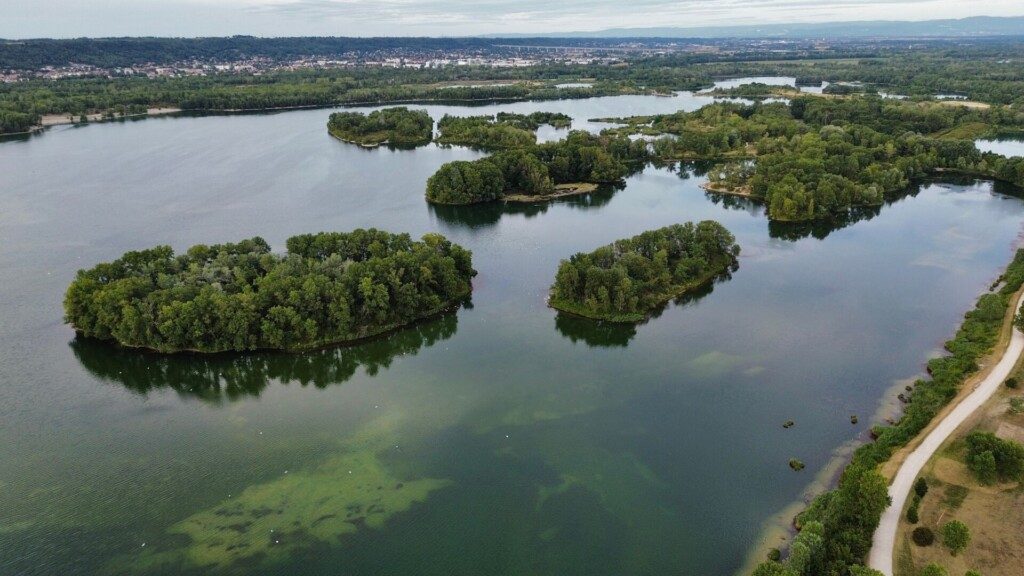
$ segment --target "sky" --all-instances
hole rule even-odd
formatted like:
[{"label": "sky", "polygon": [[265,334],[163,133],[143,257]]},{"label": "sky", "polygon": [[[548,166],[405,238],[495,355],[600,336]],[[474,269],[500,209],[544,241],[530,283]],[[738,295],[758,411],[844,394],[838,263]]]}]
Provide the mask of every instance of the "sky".
[{"label": "sky", "polygon": [[1024,1],[1020,0],[0,0],[0,38],[74,37],[89,36],[219,36],[239,34],[262,36],[293,36],[314,35],[337,36],[461,36],[500,33],[541,33],[601,30],[605,28],[726,25],[863,20],[925,20],[983,15],[996,16],[1024,15]]}]

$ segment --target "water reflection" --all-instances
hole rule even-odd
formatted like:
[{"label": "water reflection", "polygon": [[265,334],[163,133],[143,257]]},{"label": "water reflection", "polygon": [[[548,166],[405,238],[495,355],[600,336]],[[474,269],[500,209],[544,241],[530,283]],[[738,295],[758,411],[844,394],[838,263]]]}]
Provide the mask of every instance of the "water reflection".
[{"label": "water reflection", "polygon": [[555,319],[555,326],[557,331],[575,344],[581,342],[590,347],[626,347],[631,339],[636,335],[636,325],[629,324],[595,321],[575,315],[562,312],[557,312]]},{"label": "water reflection", "polygon": [[[555,330],[574,343],[583,343],[592,348],[599,347],[626,347],[636,335],[638,326],[661,316],[670,304],[666,303],[650,313],[647,319],[640,323],[620,323],[595,320],[564,312],[557,312],[555,319]],[[707,282],[670,301],[674,306],[687,306],[695,304],[713,292],[715,284],[729,281],[739,266],[738,262]]]},{"label": "water reflection", "polygon": [[608,204],[616,192],[625,189],[625,182],[608,185],[602,185],[594,192],[552,200],[540,200],[531,203],[523,202],[509,202],[497,201],[466,205],[441,205],[427,202],[428,210],[432,216],[449,225],[467,227],[471,229],[483,228],[495,225],[504,215],[521,215],[529,219],[544,213],[554,204],[563,205],[582,210],[596,209]]},{"label": "water reflection", "polygon": [[323,388],[350,380],[361,366],[371,376],[388,367],[396,357],[415,354],[421,349],[452,337],[457,331],[457,312],[451,312],[434,319],[418,323],[382,338],[351,346],[330,348],[297,354],[264,352],[249,354],[229,354],[207,355],[196,354],[162,355],[115,346],[99,340],[77,337],[68,343],[76,358],[91,374],[105,381],[118,383],[128,389],[143,395],[163,389],[171,389],[181,395],[215,403],[259,396],[273,380],[285,384],[295,383]]},{"label": "water reflection", "polygon": [[810,237],[820,240],[824,239],[831,233],[862,221],[870,220],[881,213],[882,207],[876,206],[872,207],[856,207],[846,212],[837,214],[830,218],[821,220],[797,222],[789,222],[768,220],[769,236],[774,239],[794,241]]}]

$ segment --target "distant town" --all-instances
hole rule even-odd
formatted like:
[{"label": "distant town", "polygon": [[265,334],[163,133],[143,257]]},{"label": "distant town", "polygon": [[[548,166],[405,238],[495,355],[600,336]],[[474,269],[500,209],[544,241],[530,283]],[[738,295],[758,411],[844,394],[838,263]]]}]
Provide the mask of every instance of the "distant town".
[{"label": "distant town", "polygon": [[[167,78],[229,74],[247,74],[258,75],[272,72],[363,67],[426,69],[466,66],[502,68],[522,68],[547,64],[614,65],[626,60],[675,53],[704,54],[721,57],[750,52],[781,53],[805,52],[809,54],[829,49],[830,44],[814,41],[777,39],[751,40],[698,40],[644,39],[622,40],[544,38],[519,40],[501,39],[490,40],[474,39],[471,47],[443,46],[396,45],[380,48],[310,52],[304,55],[277,55],[253,53],[260,49],[241,50],[233,48],[228,55],[184,58],[172,61],[148,61],[127,53],[120,57],[124,65],[106,65],[83,58],[78,61],[47,64],[20,57],[17,49],[35,41],[42,44],[80,41],[48,40],[0,43],[0,82],[11,83],[28,80],[53,80],[87,77],[130,77]],[[108,42],[102,49],[110,51]]]}]

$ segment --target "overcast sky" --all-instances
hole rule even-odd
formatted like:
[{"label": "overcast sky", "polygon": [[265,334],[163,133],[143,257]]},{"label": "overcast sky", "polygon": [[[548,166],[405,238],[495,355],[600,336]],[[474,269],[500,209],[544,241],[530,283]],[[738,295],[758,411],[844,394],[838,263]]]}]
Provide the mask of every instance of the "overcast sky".
[{"label": "overcast sky", "polygon": [[328,35],[350,36],[395,35],[467,35],[511,32],[548,32],[597,30],[616,27],[693,26],[852,20],[919,20],[986,15],[1024,15],[1024,0],[0,0],[0,38],[103,36],[219,36],[237,34],[268,36]]}]

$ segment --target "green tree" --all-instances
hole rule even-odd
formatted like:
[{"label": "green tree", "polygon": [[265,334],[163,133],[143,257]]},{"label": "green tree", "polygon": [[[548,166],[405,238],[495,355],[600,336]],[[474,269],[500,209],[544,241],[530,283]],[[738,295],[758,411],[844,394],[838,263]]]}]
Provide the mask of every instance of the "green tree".
[{"label": "green tree", "polygon": [[953,520],[945,524],[942,528],[942,535],[943,543],[950,551],[954,556],[966,549],[971,539],[970,529],[963,523],[957,520]]}]

